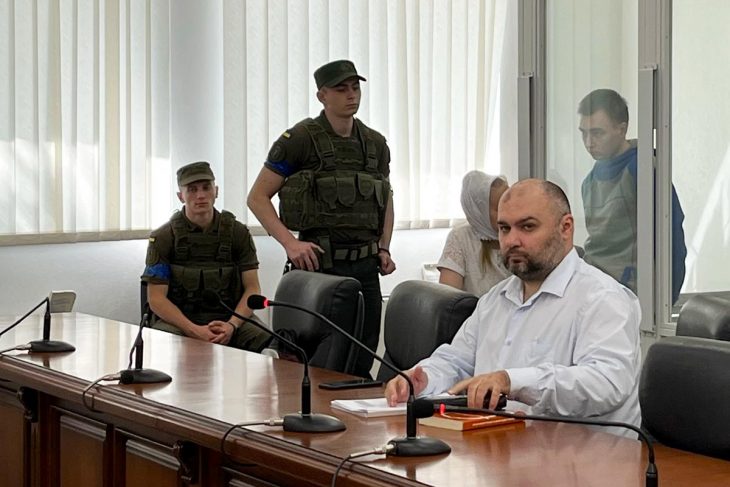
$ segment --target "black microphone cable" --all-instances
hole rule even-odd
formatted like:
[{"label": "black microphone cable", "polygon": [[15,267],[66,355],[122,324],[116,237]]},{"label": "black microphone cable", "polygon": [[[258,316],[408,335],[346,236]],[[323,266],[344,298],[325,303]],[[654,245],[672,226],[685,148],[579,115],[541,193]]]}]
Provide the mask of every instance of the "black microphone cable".
[{"label": "black microphone cable", "polygon": [[[19,345],[2,350],[0,350],[0,356],[1,356],[8,352],[13,351],[17,351],[30,350],[31,348],[30,344],[26,344],[22,345]],[[0,382],[10,382],[12,381],[6,379],[0,378]]]},{"label": "black microphone cable", "polygon": [[248,432],[245,428],[249,426],[261,425],[268,426],[283,426],[284,422],[282,418],[269,418],[271,419],[260,421],[249,421],[235,424],[228,428],[222,437],[220,443],[220,451],[224,460],[226,459],[239,466],[254,467],[258,465],[254,464],[249,464],[235,461],[229,458],[225,448],[228,436],[234,431],[239,428],[241,428]]},{"label": "black microphone cable", "polygon": [[443,454],[450,453],[451,447],[440,439],[423,436],[418,436],[417,419],[433,415],[432,401],[415,398],[415,388],[409,376],[379,355],[321,313],[316,312],[295,304],[273,301],[261,295],[250,295],[247,300],[248,307],[254,310],[266,308],[270,306],[280,306],[298,310],[316,317],[346,337],[352,342],[406,381],[409,388],[409,396],[407,401],[406,420],[406,436],[395,438],[388,443],[395,448],[389,449],[388,453],[397,456],[422,456]]},{"label": "black microphone cable", "polygon": [[532,420],[538,421],[577,424],[604,427],[618,427],[628,429],[637,433],[640,439],[647,446],[648,462],[646,474],[646,487],[658,487],[658,472],[655,461],[655,454],[652,443],[648,436],[640,428],[628,423],[609,421],[604,421],[578,418],[534,415],[520,412],[513,413],[488,409],[461,407],[435,403],[434,410],[440,413],[447,411],[467,413],[486,414],[509,418]]},{"label": "black microphone cable", "polygon": [[33,308],[20,318],[10,325],[1,331],[0,332],[0,336],[1,336],[12,329],[18,325],[26,318],[32,313],[37,310],[37,309],[48,301],[48,296],[39,303]]},{"label": "black microphone cable", "polygon": [[205,302],[210,305],[218,304],[237,318],[258,328],[273,337],[279,340],[298,352],[302,360],[304,369],[301,387],[301,406],[302,410],[298,413],[291,413],[284,416],[283,431],[318,433],[342,431],[346,429],[346,425],[336,417],[320,413],[312,413],[311,402],[311,384],[309,374],[309,360],[305,350],[293,341],[267,328],[262,324],[250,318],[245,317],[238,313],[224,302],[216,292],[211,290],[204,290],[202,294]]},{"label": "black microphone cable", "polygon": [[93,408],[93,396],[91,396],[92,400],[92,404],[88,404],[86,398],[87,395],[92,388],[101,382],[106,381],[116,381],[120,380],[121,376],[119,373],[114,374],[108,374],[101,377],[95,380],[85,387],[83,391],[81,396],[83,405],[91,412],[100,412]]},{"label": "black microphone cable", "polygon": [[344,466],[347,462],[353,459],[370,455],[377,455],[382,454],[386,455],[396,449],[396,445],[389,443],[382,446],[365,451],[361,452],[352,453],[347,456],[340,461],[333,475],[330,487],[336,487],[336,485],[339,473]]},{"label": "black microphone cable", "polygon": [[133,345],[130,349],[128,361],[127,370],[132,369],[132,367],[136,351],[142,334],[142,330],[145,326],[149,327],[149,305],[145,305],[145,310],[141,319],[139,327],[138,332],[133,343]]}]

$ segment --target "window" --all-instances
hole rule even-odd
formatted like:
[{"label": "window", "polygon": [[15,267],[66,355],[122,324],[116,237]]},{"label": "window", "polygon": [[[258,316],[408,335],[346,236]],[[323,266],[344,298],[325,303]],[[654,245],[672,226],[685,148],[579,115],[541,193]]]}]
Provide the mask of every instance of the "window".
[{"label": "window", "polygon": [[121,2],[116,5],[97,0],[0,2],[0,67],[0,105],[0,171],[9,181],[9,190],[0,194],[0,243],[59,240],[48,234],[62,234],[62,239],[136,238],[162,223],[176,206],[174,169],[201,158],[212,162],[221,190],[220,204],[255,226],[245,207],[245,195],[276,137],[295,122],[320,112],[311,72],[329,59],[350,58],[367,79],[359,118],[387,136],[391,148],[396,217],[399,227],[430,227],[462,216],[457,195],[463,174],[472,169],[509,173],[516,160],[516,83],[516,12],[512,2],[468,0],[449,2],[311,1]]}]

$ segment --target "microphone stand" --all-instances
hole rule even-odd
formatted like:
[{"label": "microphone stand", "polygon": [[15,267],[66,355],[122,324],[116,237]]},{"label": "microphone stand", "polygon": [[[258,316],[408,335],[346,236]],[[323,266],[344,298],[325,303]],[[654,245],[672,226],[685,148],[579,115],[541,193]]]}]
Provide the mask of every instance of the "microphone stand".
[{"label": "microphone stand", "polygon": [[[146,307],[145,311],[141,320],[135,341],[130,351],[128,367],[124,370],[120,371],[120,383],[127,384],[165,383],[172,380],[171,376],[159,370],[143,368],[144,342],[142,336],[142,332],[145,326],[149,327],[149,307]],[[131,369],[133,354],[135,362],[135,368]]]},{"label": "microphone stand", "polygon": [[647,470],[645,476],[645,483],[646,487],[658,487],[658,471],[655,462],[655,455],[652,443],[644,431],[637,427],[628,423],[607,421],[602,421],[578,418],[559,417],[525,414],[521,412],[517,413],[512,413],[504,411],[493,410],[485,408],[471,408],[441,404],[437,402],[433,405],[435,412],[442,413],[446,411],[451,412],[486,414],[502,417],[520,419],[550,422],[554,422],[589,425],[604,427],[619,427],[628,429],[637,433],[641,441],[647,445],[648,463]]},{"label": "microphone stand", "polygon": [[75,351],[75,347],[68,343],[62,341],[50,340],[50,327],[51,323],[50,300],[46,297],[46,307],[44,317],[43,337],[42,340],[30,341],[30,353],[36,352],[45,353],[49,353],[70,352]]},{"label": "microphone stand", "polygon": [[32,313],[45,303],[46,305],[44,316],[43,339],[30,342],[29,352],[49,353],[66,352],[70,352],[75,351],[75,347],[65,342],[59,341],[54,341],[50,340],[50,326],[51,322],[50,301],[47,296],[37,305],[15,322],[0,332],[1,336],[14,328]]},{"label": "microphone stand", "polygon": [[272,306],[286,307],[299,310],[318,318],[345,336],[381,363],[398,375],[405,379],[409,387],[409,395],[406,407],[406,436],[392,439],[387,443],[395,447],[388,455],[409,457],[435,455],[450,453],[451,449],[449,445],[441,440],[425,436],[417,436],[417,418],[433,416],[432,401],[415,399],[415,390],[412,380],[404,373],[326,317],[318,312],[312,311],[294,304],[272,301],[262,296],[253,295],[248,298],[247,305],[252,309],[260,309]]},{"label": "microphone stand", "polygon": [[286,344],[297,351],[303,361],[304,369],[301,387],[301,412],[288,414],[283,417],[283,431],[313,433],[334,432],[346,430],[345,424],[336,417],[324,414],[311,412],[311,384],[309,375],[308,360],[306,353],[302,348],[292,341],[267,328],[254,320],[245,317],[239,314],[222,301],[217,293],[211,290],[205,290],[202,297],[208,305],[220,304],[226,311],[245,322],[249,323],[261,330]]}]

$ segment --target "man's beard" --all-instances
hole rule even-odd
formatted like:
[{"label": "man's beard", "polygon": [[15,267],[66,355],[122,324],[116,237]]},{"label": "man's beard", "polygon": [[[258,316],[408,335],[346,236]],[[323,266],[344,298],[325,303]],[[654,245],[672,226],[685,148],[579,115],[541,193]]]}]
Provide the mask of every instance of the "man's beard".
[{"label": "man's beard", "polygon": [[503,258],[504,265],[510,272],[519,278],[524,281],[534,281],[543,280],[553,268],[547,269],[544,263],[536,261],[526,254],[519,254],[526,260],[523,262],[511,263],[508,257]]},{"label": "man's beard", "polygon": [[[543,281],[562,260],[563,254],[563,249],[560,234],[556,232],[547,245],[537,256],[532,256],[524,252],[518,251],[509,251],[502,257],[505,267],[513,274],[524,281]],[[522,257],[523,262],[511,263],[509,257],[514,255]]]}]

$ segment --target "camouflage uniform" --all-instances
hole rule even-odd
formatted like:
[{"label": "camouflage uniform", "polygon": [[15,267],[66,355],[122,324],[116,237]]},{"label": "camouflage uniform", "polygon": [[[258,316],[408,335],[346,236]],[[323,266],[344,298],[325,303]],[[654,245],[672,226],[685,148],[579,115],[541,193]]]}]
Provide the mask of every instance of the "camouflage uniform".
[{"label": "camouflage uniform", "polygon": [[[231,314],[219,305],[214,306],[206,305],[202,298],[203,289],[215,290],[228,306],[235,309],[243,293],[241,272],[259,268],[254,243],[246,226],[235,220],[233,213],[214,211],[213,222],[206,231],[193,223],[180,211],[175,212],[169,221],[153,232],[149,239],[145,271],[141,278],[148,283],[169,285],[167,298],[180,309],[187,318],[199,325],[206,325],[213,320],[227,321]],[[229,346],[259,352],[271,342],[271,336],[249,324],[243,323],[232,335]],[[182,331],[174,325],[156,320],[151,327],[183,335]]]},{"label": "camouflage uniform", "polygon": [[[362,341],[374,351],[378,346],[382,300],[379,279],[378,241],[382,233],[385,210],[390,196],[389,174],[390,152],[384,137],[355,119],[351,137],[342,137],[335,134],[323,111],[317,118],[304,120],[285,132],[270,148],[265,167],[286,178],[280,193],[280,217],[288,229],[299,231],[299,239],[315,243],[326,251],[320,258],[320,269],[325,273],[356,278],[362,285],[365,304],[365,315]],[[364,376],[368,375],[373,358],[364,353],[359,353],[355,373]]]}]

